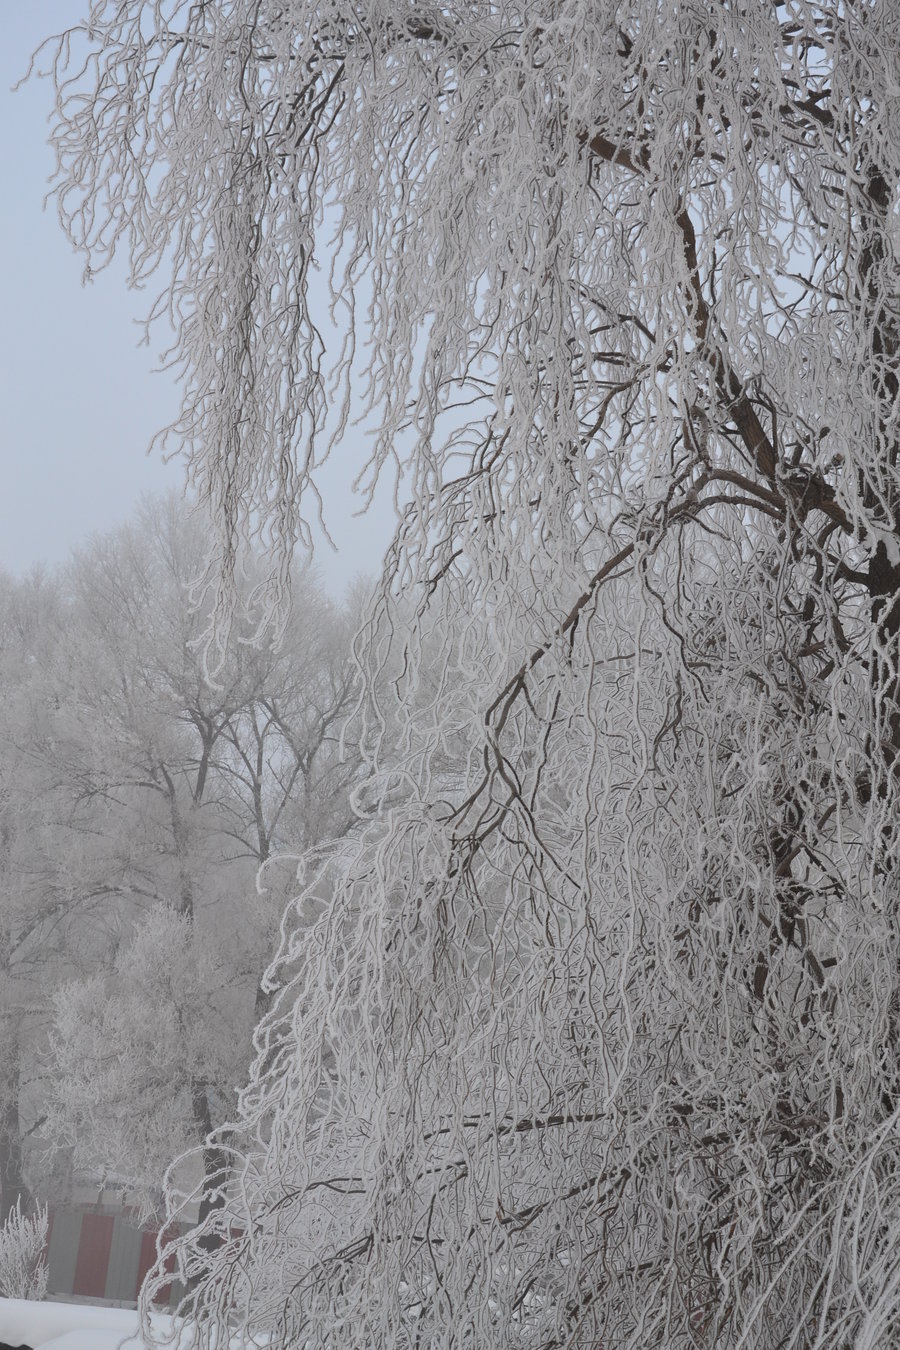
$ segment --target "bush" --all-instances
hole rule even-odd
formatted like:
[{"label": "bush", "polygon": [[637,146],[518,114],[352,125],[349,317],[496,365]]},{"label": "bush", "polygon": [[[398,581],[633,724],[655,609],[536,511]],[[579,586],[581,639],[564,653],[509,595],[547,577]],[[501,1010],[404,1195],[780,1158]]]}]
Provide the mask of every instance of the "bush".
[{"label": "bush", "polygon": [[48,1230],[48,1216],[46,1208],[38,1208],[32,1216],[24,1216],[21,1211],[21,1202],[17,1201],[6,1222],[0,1229],[0,1295],[9,1298],[38,1300],[46,1298],[48,1271],[44,1254]]}]

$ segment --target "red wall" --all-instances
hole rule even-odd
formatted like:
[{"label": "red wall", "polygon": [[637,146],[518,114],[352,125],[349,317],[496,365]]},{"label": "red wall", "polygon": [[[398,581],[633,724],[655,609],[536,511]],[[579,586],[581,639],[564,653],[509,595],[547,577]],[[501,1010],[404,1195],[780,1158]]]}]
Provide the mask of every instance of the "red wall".
[{"label": "red wall", "polygon": [[102,1299],[105,1295],[107,1274],[115,1221],[112,1215],[87,1212],[83,1215],[72,1294]]},{"label": "red wall", "polygon": [[[125,1214],[86,1208],[51,1212],[48,1236],[49,1294],[58,1296],[75,1295],[102,1301],[108,1298],[120,1301],[136,1300],[144,1277],[156,1260],[156,1231],[140,1231]],[[164,1307],[182,1292],[175,1281],[160,1288],[154,1302]],[[170,1257],[166,1269],[174,1269],[174,1257]],[[171,1225],[167,1234],[176,1235]]]}]

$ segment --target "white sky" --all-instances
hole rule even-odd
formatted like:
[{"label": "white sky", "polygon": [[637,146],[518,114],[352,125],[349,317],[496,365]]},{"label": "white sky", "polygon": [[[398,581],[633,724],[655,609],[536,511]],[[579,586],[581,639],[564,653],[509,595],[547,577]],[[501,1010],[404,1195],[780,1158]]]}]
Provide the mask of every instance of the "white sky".
[{"label": "white sky", "polygon": [[[30,53],[44,37],[78,21],[88,0],[4,0],[0,71],[0,180],[5,185],[0,213],[0,313],[3,319],[0,341],[0,568],[20,574],[39,562],[58,562],[89,535],[114,528],[129,517],[143,494],[182,486],[182,466],[145,455],[153,433],[175,416],[179,397],[172,377],[153,373],[158,351],[137,345],[146,294],[128,291],[121,268],[100,275],[89,287],[81,285],[81,264],[60,230],[52,203],[41,211],[54,159],[45,139],[53,92],[47,81],[31,81],[14,95],[10,88],[26,70]],[[324,543],[317,551],[318,568],[329,589],[339,593],[360,571],[375,575],[394,523],[390,492],[384,490],[369,515],[357,520],[350,486],[362,456],[350,445],[320,478],[328,524],[339,550],[336,556]]]}]

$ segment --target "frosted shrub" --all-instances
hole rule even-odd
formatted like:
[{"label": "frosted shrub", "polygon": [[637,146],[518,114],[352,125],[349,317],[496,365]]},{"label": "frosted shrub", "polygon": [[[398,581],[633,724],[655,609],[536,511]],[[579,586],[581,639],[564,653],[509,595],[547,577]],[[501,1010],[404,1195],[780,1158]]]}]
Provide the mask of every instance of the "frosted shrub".
[{"label": "frosted shrub", "polygon": [[0,1296],[17,1299],[40,1300],[46,1298],[48,1270],[44,1255],[48,1232],[48,1215],[46,1207],[37,1209],[33,1215],[23,1215],[20,1199],[0,1230]]}]

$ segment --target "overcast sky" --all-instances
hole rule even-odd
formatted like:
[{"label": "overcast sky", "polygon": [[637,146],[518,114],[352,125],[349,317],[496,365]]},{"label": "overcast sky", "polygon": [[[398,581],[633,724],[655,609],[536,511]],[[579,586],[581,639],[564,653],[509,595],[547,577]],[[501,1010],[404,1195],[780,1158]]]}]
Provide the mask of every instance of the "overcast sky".
[{"label": "overcast sky", "polygon": [[[144,493],[182,487],[182,466],[145,455],[152,434],[176,415],[178,392],[170,375],[153,373],[158,351],[137,345],[144,294],[127,291],[122,268],[102,274],[89,286],[81,286],[81,264],[61,232],[52,203],[41,210],[54,160],[45,138],[53,93],[47,81],[32,81],[14,94],[10,88],[27,68],[29,54],[42,38],[76,22],[85,8],[81,0],[6,0],[0,60],[0,137],[4,191],[0,215],[0,308],[3,318],[0,360],[2,419],[0,426],[0,568],[20,574],[39,562],[57,562],[91,534],[113,528],[128,518]],[[338,593],[358,572],[376,573],[393,524],[389,492],[383,492],[376,509],[361,521],[352,516],[358,505],[349,492],[360,455],[350,445],[322,478],[327,520],[339,549],[337,557],[323,545],[316,558],[328,587]]]}]

